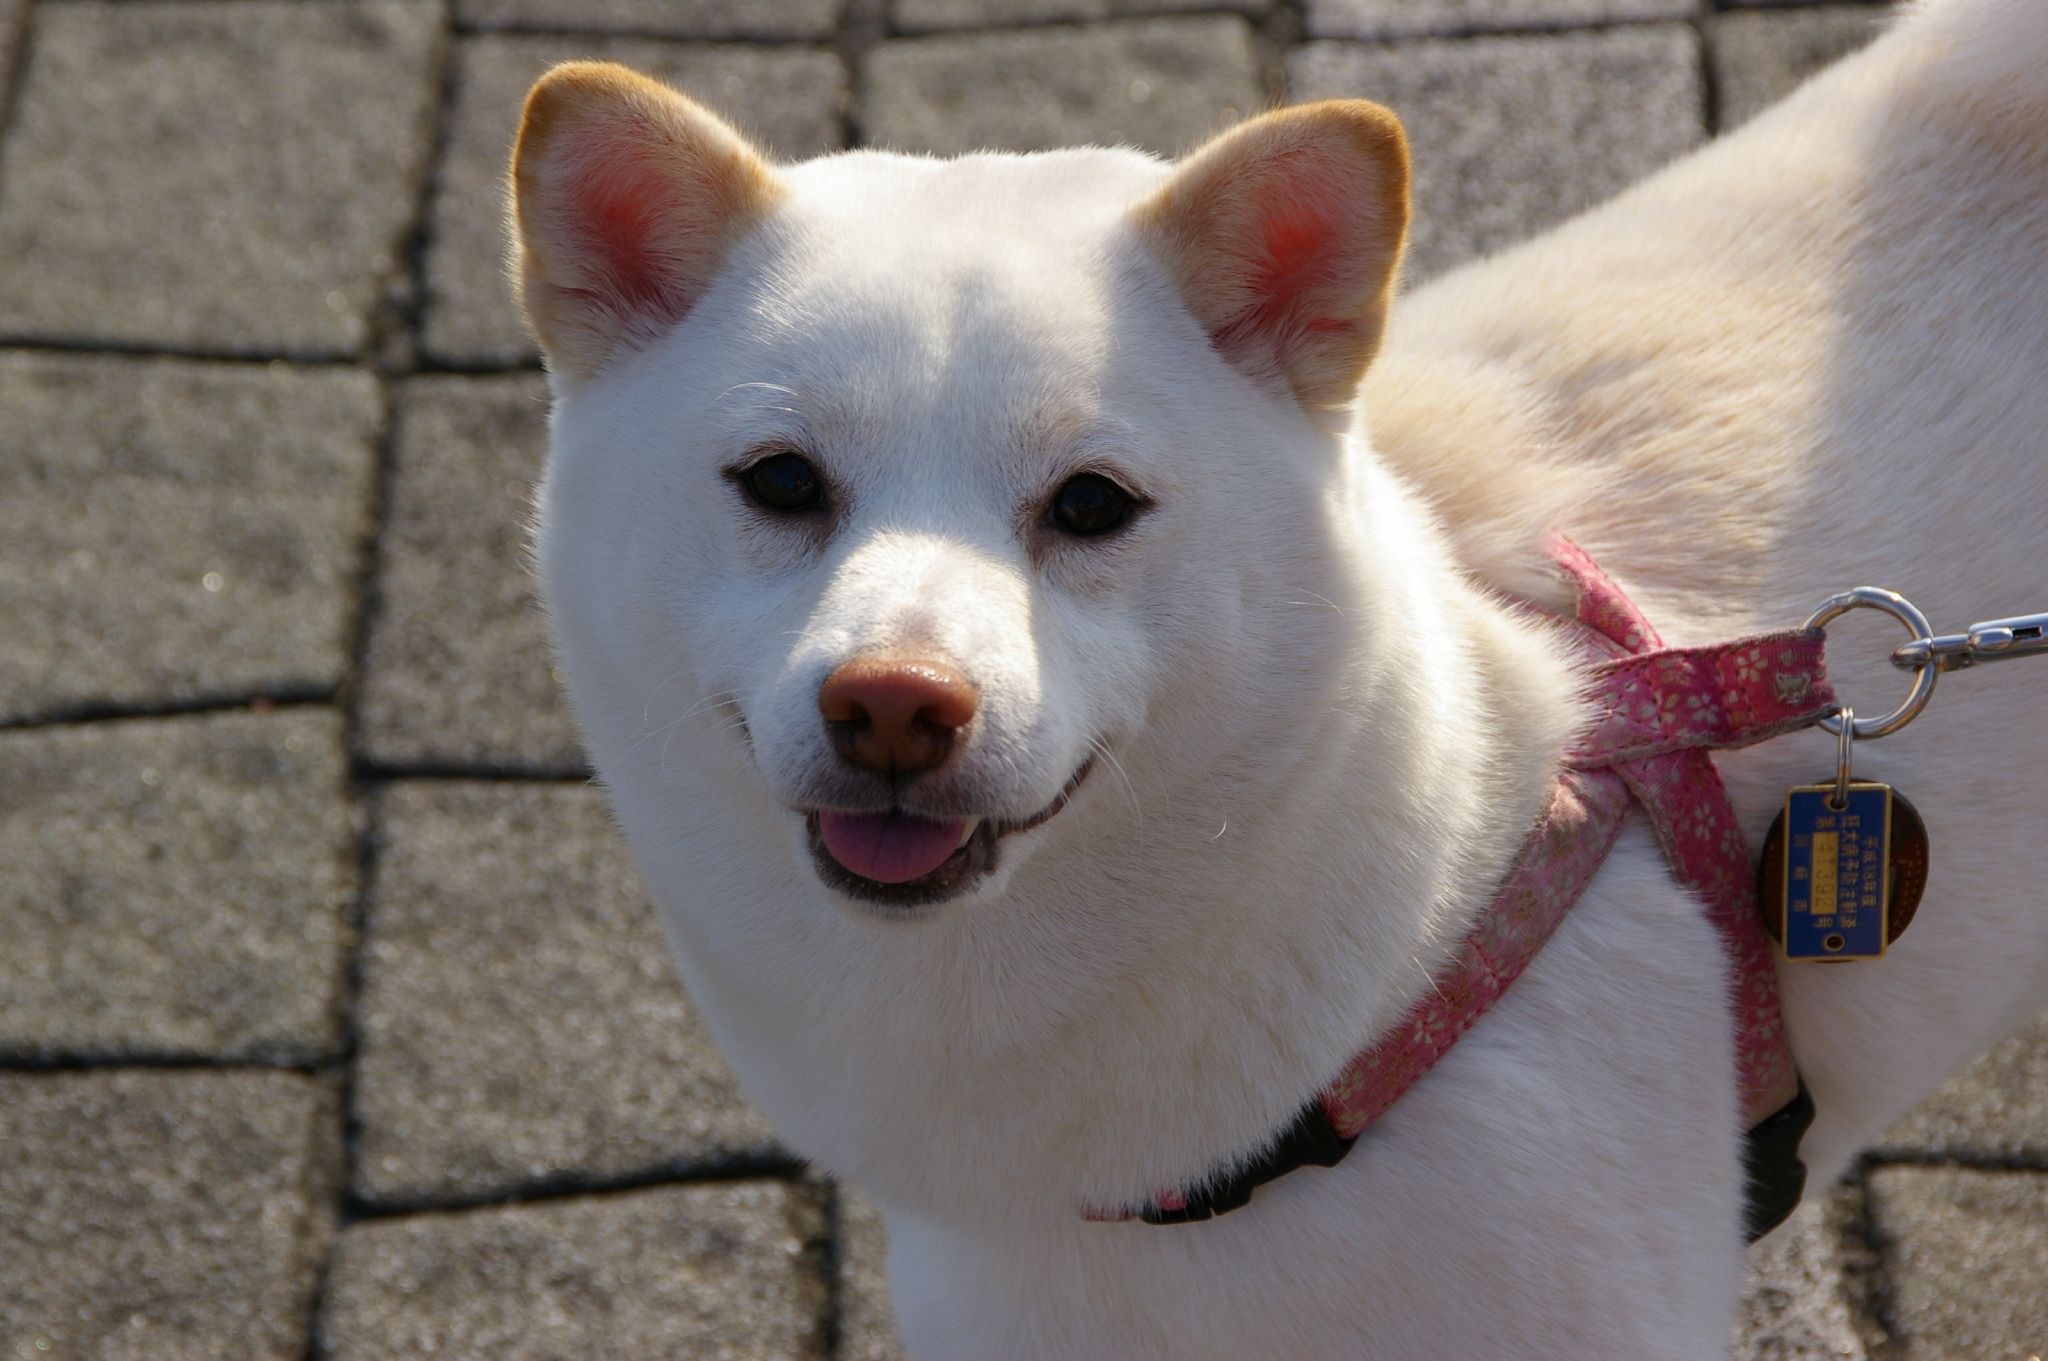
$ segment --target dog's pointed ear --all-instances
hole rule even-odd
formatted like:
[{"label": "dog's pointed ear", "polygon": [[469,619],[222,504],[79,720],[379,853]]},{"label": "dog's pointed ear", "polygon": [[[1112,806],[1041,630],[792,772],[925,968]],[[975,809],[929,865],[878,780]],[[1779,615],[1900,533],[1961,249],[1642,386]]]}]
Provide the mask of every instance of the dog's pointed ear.
[{"label": "dog's pointed ear", "polygon": [[1409,218],[1409,158],[1401,124],[1389,110],[1364,100],[1336,100],[1281,110],[1246,122],[1208,142],[1183,161],[1167,184],[1134,212],[1139,232],[1179,289],[1183,300],[1225,358],[1256,380],[1290,392],[1308,408],[1332,408],[1348,404],[1381,339]]},{"label": "dog's pointed ear", "polygon": [[510,171],[516,281],[527,317],[555,372],[586,379],[622,348],[649,341],[685,315],[708,287],[729,249],[785,192],[766,162],[738,133],[698,104],[659,83],[614,63],[576,62],[555,66],[528,94]]}]

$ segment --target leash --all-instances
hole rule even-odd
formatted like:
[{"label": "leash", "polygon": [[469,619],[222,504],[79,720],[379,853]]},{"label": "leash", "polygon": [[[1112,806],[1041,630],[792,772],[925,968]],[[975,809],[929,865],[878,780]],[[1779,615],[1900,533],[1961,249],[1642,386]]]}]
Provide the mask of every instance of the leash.
[{"label": "leash", "polygon": [[[1084,1209],[1086,1219],[1172,1224],[1204,1220],[1247,1204],[1256,1188],[1302,1166],[1336,1166],[1364,1130],[1426,1073],[1499,998],[1555,931],[1609,853],[1631,808],[1643,809],[1676,878],[1699,899],[1724,948],[1735,1002],[1737,1078],[1745,1132],[1746,1233],[1754,1242],[1797,1208],[1807,1175],[1797,1147],[1816,1112],[1795,1069],[1779,1004],[1774,938],[1789,961],[1877,958],[1910,920],[1926,880],[1926,831],[1909,804],[1888,786],[1852,778],[1852,744],[1897,732],[1925,709],[1941,672],[2022,656],[2048,656],[2048,614],[1990,621],[1937,637],[1920,611],[1898,593],[1865,586],[1830,598],[1799,628],[1708,647],[1672,649],[1587,553],[1556,535],[1548,553],[1577,591],[1570,627],[1584,664],[1593,721],[1568,754],[1549,803],[1487,908],[1400,1024],[1345,1066],[1255,1158],[1191,1187],[1161,1191],[1143,1205]],[[1792,790],[1767,839],[1761,873],[1753,870],[1735,813],[1710,755],[1815,725],[1838,736],[1835,780]],[[1912,636],[1891,658],[1916,676],[1905,703],[1876,719],[1861,719],[1837,699],[1825,676],[1826,625],[1857,607],[1882,610],[1905,624]]]}]

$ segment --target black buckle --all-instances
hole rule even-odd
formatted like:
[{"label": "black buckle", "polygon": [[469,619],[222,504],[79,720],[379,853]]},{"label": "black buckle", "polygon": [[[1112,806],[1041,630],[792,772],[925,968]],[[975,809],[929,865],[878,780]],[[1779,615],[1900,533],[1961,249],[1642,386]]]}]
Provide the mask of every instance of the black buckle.
[{"label": "black buckle", "polygon": [[1226,1177],[1212,1179],[1186,1194],[1184,1204],[1175,1210],[1149,1206],[1139,1212],[1139,1218],[1148,1224],[1162,1225],[1199,1222],[1247,1205],[1256,1188],[1307,1164],[1332,1168],[1340,1162],[1355,1141],[1337,1134],[1318,1100],[1311,1099],[1286,1130],[1258,1156]]},{"label": "black buckle", "polygon": [[1744,1166],[1746,1177],[1745,1228],[1748,1242],[1753,1243],[1785,1221],[1800,1204],[1808,1171],[1798,1155],[1799,1142],[1815,1117],[1815,1105],[1802,1079],[1794,1099],[1745,1133]]}]

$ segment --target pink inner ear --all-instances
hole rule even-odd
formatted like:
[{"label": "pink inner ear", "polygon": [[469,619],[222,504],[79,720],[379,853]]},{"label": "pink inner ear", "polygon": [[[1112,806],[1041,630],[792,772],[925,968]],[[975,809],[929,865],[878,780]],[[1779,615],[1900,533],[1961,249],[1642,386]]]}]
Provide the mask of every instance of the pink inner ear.
[{"label": "pink inner ear", "polygon": [[1331,196],[1315,187],[1314,166],[1301,166],[1298,174],[1277,177],[1268,187],[1256,242],[1247,240],[1246,281],[1255,301],[1217,330],[1213,339],[1225,349],[1255,336],[1285,352],[1289,337],[1304,332],[1330,333],[1355,329],[1356,321],[1344,312],[1325,312],[1334,303],[1341,309],[1349,300],[1332,293],[1341,293],[1348,262],[1342,258],[1346,239],[1335,218]]},{"label": "pink inner ear", "polygon": [[1270,204],[1262,228],[1265,261],[1259,271],[1258,291],[1265,297],[1294,297],[1330,280],[1328,255],[1335,229],[1320,205],[1304,197]]},{"label": "pink inner ear", "polygon": [[648,163],[654,149],[625,138],[587,149],[569,199],[577,208],[575,235],[588,255],[595,292],[619,309],[668,321],[678,320],[687,308],[679,278],[674,277],[678,258],[674,243],[666,239],[681,226],[675,221],[674,186]]}]

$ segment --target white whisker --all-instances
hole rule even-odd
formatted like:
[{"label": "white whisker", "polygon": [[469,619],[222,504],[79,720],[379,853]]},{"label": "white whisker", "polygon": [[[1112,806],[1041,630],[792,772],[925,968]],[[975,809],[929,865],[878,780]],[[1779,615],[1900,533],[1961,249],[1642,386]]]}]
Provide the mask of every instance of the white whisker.
[{"label": "white whisker", "polygon": [[723,401],[737,393],[751,389],[781,394],[795,401],[801,396],[797,391],[785,385],[771,382],[756,380],[732,385],[719,394],[717,401]]},{"label": "white whisker", "polygon": [[643,704],[642,719],[643,725],[648,719],[649,713],[655,701],[666,688],[678,680],[683,679],[685,673],[678,671],[670,675],[651,690]]},{"label": "white whisker", "polygon": [[1134,815],[1140,827],[1144,825],[1144,815],[1135,785],[1113,751],[1099,737],[1090,740],[1091,750],[1103,759],[1114,772],[1123,786]]},{"label": "white whisker", "polygon": [[1348,609],[1313,591],[1305,592],[1312,599],[1306,600],[1290,600],[1285,603],[1298,606],[1317,605],[1325,607],[1347,617],[1358,612]]},{"label": "white whisker", "polygon": [[[663,743],[661,759],[664,771],[667,750],[678,727],[687,720],[707,711],[716,712],[720,706],[737,703],[729,692],[720,691],[706,695],[681,714],[665,723],[644,732],[621,754],[621,759],[637,751],[639,747],[656,738],[667,735],[668,740]],[[643,723],[647,713],[643,709]],[[650,708],[653,698],[652,694],[649,699]]]}]

